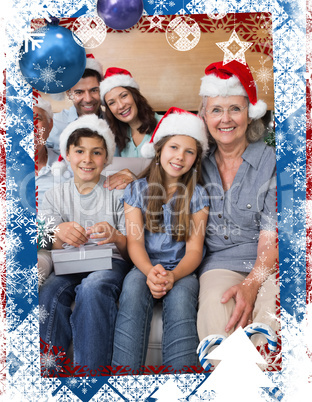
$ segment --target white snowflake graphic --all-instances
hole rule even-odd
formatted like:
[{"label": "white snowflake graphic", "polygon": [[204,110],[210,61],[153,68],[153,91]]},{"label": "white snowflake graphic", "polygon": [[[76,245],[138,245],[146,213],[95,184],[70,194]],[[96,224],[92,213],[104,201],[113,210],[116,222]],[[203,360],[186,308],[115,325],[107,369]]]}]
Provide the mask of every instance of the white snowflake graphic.
[{"label": "white snowflake graphic", "polygon": [[64,352],[60,351],[59,351],[55,354],[51,345],[48,348],[47,352],[41,354],[41,365],[42,375],[48,375],[53,372],[57,372],[61,371],[62,367],[59,360],[64,356]]},{"label": "white snowflake graphic", "polygon": [[39,74],[39,77],[35,77],[31,79],[32,84],[36,84],[40,81],[41,81],[45,84],[42,90],[46,92],[50,90],[49,84],[53,83],[54,84],[58,87],[63,87],[62,81],[57,79],[56,78],[57,74],[62,74],[65,69],[65,67],[60,66],[55,70],[50,66],[54,63],[51,56],[49,56],[48,60],[46,60],[47,67],[42,67],[39,63],[35,64],[33,62],[34,68],[34,70],[38,70]]},{"label": "white snowflake graphic", "polygon": [[259,85],[259,83],[263,84],[262,90],[266,93],[268,93],[269,89],[268,85],[268,82],[273,81],[273,73],[271,68],[269,68],[265,67],[265,63],[271,59],[268,56],[266,59],[262,56],[261,55],[259,62],[261,66],[260,69],[255,69],[251,66],[251,71],[258,85]]},{"label": "white snowflake graphic", "polygon": [[[54,243],[56,240],[55,234],[59,231],[59,229],[55,224],[55,218],[53,217],[49,217],[47,218],[43,215],[39,214],[38,217],[38,245],[42,248],[46,247],[50,242]],[[36,239],[37,241],[37,235],[36,238],[33,231],[33,235],[32,239]]]},{"label": "white snowflake graphic", "polygon": [[165,13],[169,11],[169,9],[175,6],[175,2],[174,2],[170,0],[148,0],[148,3],[152,5],[154,5],[154,14],[167,14]]}]

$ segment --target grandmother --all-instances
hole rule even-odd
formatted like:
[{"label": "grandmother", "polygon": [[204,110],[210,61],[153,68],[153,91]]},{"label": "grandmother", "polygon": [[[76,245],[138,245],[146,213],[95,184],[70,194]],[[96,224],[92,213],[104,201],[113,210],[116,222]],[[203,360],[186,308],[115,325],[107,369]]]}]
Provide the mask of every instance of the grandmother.
[{"label": "grandmother", "polygon": [[[233,61],[225,65],[220,61],[207,66],[201,85],[200,92],[202,103],[199,113],[205,121],[211,146],[208,155],[203,162],[203,178],[210,197],[210,208],[206,236],[206,242],[208,253],[200,268],[200,286],[198,320],[197,325],[200,340],[211,334],[228,335],[239,326],[244,327],[254,321],[269,325],[275,330],[279,329],[275,318],[276,296],[279,290],[275,280],[278,255],[276,223],[276,161],[274,149],[266,145],[263,140],[264,127],[261,118],[265,113],[267,106],[263,101],[257,99],[256,86],[248,66]],[[265,339],[262,335],[251,338],[257,346]]]}]

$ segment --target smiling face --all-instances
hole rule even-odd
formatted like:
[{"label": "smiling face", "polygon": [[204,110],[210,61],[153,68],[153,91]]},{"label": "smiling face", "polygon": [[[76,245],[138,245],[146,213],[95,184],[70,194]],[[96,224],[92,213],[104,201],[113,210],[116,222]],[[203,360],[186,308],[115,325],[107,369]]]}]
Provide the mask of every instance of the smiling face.
[{"label": "smiling face", "polygon": [[[246,132],[248,125],[251,120],[248,116],[248,103],[246,97],[242,96],[232,96],[226,97],[219,96],[215,97],[208,97],[204,116],[208,129],[218,146],[224,146],[231,147],[244,144],[247,145]],[[223,115],[218,117],[214,116],[214,111],[218,109],[223,109],[224,111]],[[229,113],[228,109],[235,111],[233,114]],[[236,113],[240,108],[241,112]]]},{"label": "smiling face", "polygon": [[78,190],[80,193],[85,194],[91,191],[95,184],[99,181],[101,173],[107,160],[107,152],[102,138],[98,137],[85,137],[81,136],[76,146],[75,144],[70,145],[66,157],[69,162],[74,173],[74,180]]},{"label": "smiling face", "polygon": [[166,178],[167,183],[177,182],[180,177],[189,171],[192,167],[196,159],[197,155],[197,148],[196,141],[194,138],[184,135],[174,135],[166,142],[162,148],[160,156],[160,161],[161,165],[165,172]]},{"label": "smiling face", "polygon": [[131,92],[127,89],[123,87],[116,87],[106,93],[104,98],[106,103],[114,117],[119,120],[130,125],[138,123],[138,109]]},{"label": "smiling face", "polygon": [[98,79],[94,76],[90,76],[85,78],[81,78],[79,82],[72,88],[67,92],[68,96],[72,101],[77,111],[78,117],[86,114],[99,114],[101,102],[100,97],[100,92],[99,83]]}]

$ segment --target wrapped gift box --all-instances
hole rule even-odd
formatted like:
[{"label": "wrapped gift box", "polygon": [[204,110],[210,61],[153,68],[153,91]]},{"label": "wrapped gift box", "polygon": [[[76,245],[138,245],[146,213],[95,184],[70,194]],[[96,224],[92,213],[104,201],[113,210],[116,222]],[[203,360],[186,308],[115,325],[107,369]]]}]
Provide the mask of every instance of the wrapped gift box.
[{"label": "wrapped gift box", "polygon": [[90,272],[98,270],[108,269],[112,269],[112,256],[113,252],[112,248],[109,248],[105,245],[87,244],[79,247],[68,247],[64,249],[59,249],[51,251],[55,274],[60,275],[77,273]]}]

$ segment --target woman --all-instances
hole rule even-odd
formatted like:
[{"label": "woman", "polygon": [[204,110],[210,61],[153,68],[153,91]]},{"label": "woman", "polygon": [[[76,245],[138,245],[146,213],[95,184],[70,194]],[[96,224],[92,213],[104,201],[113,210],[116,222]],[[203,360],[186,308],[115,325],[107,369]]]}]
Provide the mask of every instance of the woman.
[{"label": "woman", "polygon": [[[114,134],[117,147],[116,156],[129,157],[141,157],[141,148],[145,143],[150,141],[152,133],[161,117],[156,114],[146,100],[141,94],[139,90],[139,86],[128,71],[117,67],[111,67],[106,70],[104,78],[100,86],[101,98],[105,108],[106,118],[112,131]],[[111,189],[116,188],[120,189],[125,188],[127,184],[133,180],[133,174],[127,169],[125,169],[109,177],[109,186]],[[106,185],[108,188],[108,180]]]},{"label": "woman", "polygon": [[[200,113],[206,123],[211,148],[209,154],[203,162],[203,178],[210,197],[210,211],[206,236],[208,253],[200,268],[200,286],[198,319],[197,326],[200,340],[211,334],[227,335],[240,326],[244,327],[254,321],[270,325],[276,331],[278,327],[275,317],[275,297],[278,291],[275,281],[275,272],[278,256],[276,225],[276,163],[274,149],[266,145],[262,139],[264,128],[260,118],[266,113],[266,103],[257,99],[256,86],[248,67],[233,61],[225,65],[221,62],[211,64],[205,71],[200,90],[202,101]],[[259,344],[265,338],[261,337],[255,340],[255,344]]]}]

